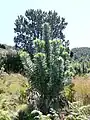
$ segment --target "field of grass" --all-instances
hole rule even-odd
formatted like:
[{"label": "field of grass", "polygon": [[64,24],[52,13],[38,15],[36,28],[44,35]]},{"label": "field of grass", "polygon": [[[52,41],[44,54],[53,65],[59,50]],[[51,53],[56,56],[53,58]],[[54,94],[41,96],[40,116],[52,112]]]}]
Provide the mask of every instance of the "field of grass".
[{"label": "field of grass", "polygon": [[76,101],[83,101],[84,104],[90,104],[90,75],[86,75],[84,76],[76,76],[72,81],[74,84],[74,89],[76,92],[75,93],[75,97]]}]

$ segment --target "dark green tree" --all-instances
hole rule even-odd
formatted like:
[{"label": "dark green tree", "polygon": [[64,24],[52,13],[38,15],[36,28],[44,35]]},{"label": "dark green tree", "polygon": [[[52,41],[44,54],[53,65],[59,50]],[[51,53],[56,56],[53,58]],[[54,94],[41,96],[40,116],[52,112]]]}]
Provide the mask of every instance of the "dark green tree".
[{"label": "dark green tree", "polygon": [[51,40],[59,38],[60,39],[63,41],[64,41],[65,35],[63,34],[63,30],[66,28],[67,24],[67,23],[64,18],[60,18],[60,17],[57,12],[53,11],[46,12],[41,10],[37,10],[32,9],[25,11],[25,16],[20,15],[20,17],[19,15],[15,22],[15,26],[14,31],[16,33],[16,37],[15,35],[14,40],[16,48],[22,48],[27,51],[32,55],[34,51],[33,44],[33,40],[37,39],[35,38],[42,40],[44,38],[43,35],[42,26],[45,22],[49,23],[49,24],[51,28],[50,38]]},{"label": "dark green tree", "polygon": [[32,88],[36,90],[40,95],[40,103],[38,106],[39,110],[41,110],[44,114],[48,113],[49,109],[49,108],[53,107],[52,108],[56,109],[56,110],[62,106],[62,102],[65,105],[63,102],[61,95],[60,97],[61,93],[60,93],[63,89],[65,84],[69,82],[70,80],[71,74],[72,76],[71,67],[69,66],[70,62],[69,61],[70,57],[68,52],[67,51],[66,46],[65,48],[62,44],[62,41],[58,39],[50,40],[49,41],[49,36],[50,30],[48,24],[44,24],[43,29],[43,33],[42,33],[45,40],[41,40],[37,39],[33,41],[34,46],[35,46],[33,62],[31,61],[29,57],[25,52],[20,55],[23,61],[24,66],[27,72],[27,74],[31,82]]}]

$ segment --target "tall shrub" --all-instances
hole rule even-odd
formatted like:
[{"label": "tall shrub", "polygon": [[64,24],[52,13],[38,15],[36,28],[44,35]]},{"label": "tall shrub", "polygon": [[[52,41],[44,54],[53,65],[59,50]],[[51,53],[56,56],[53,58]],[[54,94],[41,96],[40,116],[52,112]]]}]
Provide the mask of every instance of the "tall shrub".
[{"label": "tall shrub", "polygon": [[49,25],[45,23],[43,27],[44,40],[40,40],[38,39],[34,40],[33,45],[34,43],[34,54],[33,63],[27,54],[25,52],[20,55],[22,59],[26,70],[27,70],[28,76],[31,82],[32,88],[34,88],[40,95],[40,103],[38,108],[44,113],[47,113],[49,109],[51,107],[57,110],[63,102],[64,105],[63,99],[62,101],[60,94],[60,93],[63,89],[65,84],[69,83],[70,82],[70,78],[72,75],[70,63],[69,59],[70,61],[69,51],[67,51],[67,47],[64,47],[62,44],[61,40],[57,39],[53,40],[49,40],[49,34],[50,30]]}]

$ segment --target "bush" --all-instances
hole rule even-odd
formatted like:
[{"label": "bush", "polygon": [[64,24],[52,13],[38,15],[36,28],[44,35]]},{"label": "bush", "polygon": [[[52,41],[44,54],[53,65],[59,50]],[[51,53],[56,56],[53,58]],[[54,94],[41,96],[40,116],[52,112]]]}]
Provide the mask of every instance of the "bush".
[{"label": "bush", "polygon": [[20,57],[17,51],[13,50],[5,50],[1,49],[0,54],[0,70],[2,66],[3,67],[5,68],[5,72],[16,72],[14,73],[22,72],[23,71],[23,67],[22,63],[20,59]]},{"label": "bush", "polygon": [[74,94],[75,94],[74,85],[73,83],[67,86],[65,86],[64,91],[66,97],[68,101],[73,102],[75,101]]},{"label": "bush", "polygon": [[[26,53],[21,51],[20,55],[24,65],[24,67],[26,70],[26,72],[33,88],[37,91],[39,92],[40,96],[40,104],[38,108],[39,110],[45,114],[47,114],[49,110],[51,107],[56,110],[57,109],[58,111],[58,108],[64,107],[66,103],[65,104],[66,100],[65,102],[62,96],[61,98],[61,92],[64,88],[65,85],[71,82],[72,72],[70,68],[70,58],[69,54],[67,50],[62,44],[61,40],[50,40],[44,39],[46,40],[40,40],[36,39],[35,41],[34,39],[35,52],[33,56],[33,61],[31,60],[29,55]],[[46,23],[45,27],[45,29],[47,25]],[[49,29],[48,26],[47,29]]]},{"label": "bush", "polygon": [[6,49],[5,45],[1,44],[0,43],[0,48],[5,49]]},{"label": "bush", "polygon": [[5,66],[4,64],[5,70],[7,72],[13,72],[18,73],[19,72],[23,72],[23,67],[22,63],[20,59],[20,55],[19,57],[18,53],[14,55],[10,54],[6,55],[6,59],[4,61]]}]

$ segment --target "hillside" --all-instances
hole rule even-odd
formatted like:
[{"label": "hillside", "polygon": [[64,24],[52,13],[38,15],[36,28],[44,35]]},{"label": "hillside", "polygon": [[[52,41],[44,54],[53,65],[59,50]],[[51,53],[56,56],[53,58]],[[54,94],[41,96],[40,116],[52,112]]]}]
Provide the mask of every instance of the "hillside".
[{"label": "hillside", "polygon": [[74,60],[82,60],[80,59],[85,60],[90,60],[90,48],[86,47],[81,47],[77,48],[73,48],[71,51],[73,52],[73,56]]},{"label": "hillside", "polygon": [[26,105],[26,99],[25,92],[28,87],[28,83],[27,78],[26,78],[23,76],[19,74],[8,74],[4,72],[5,73],[0,74],[0,116],[1,114],[2,113],[9,114],[10,117],[12,117],[16,116],[17,111],[19,111],[22,107]]},{"label": "hillside", "polygon": [[2,54],[6,55],[4,54],[10,54],[11,53],[16,54],[16,51],[14,47],[12,46],[11,46],[4,44],[0,44],[0,56]]}]

